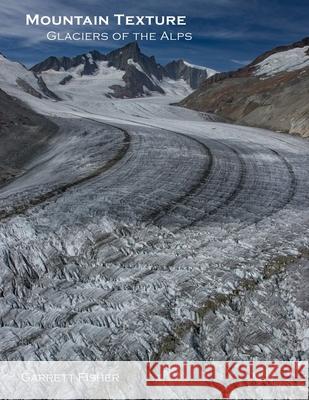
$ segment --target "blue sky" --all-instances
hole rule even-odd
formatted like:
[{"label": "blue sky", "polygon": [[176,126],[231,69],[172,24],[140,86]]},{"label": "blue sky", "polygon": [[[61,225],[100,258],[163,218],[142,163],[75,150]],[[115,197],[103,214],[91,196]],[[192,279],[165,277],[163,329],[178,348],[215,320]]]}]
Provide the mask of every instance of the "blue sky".
[{"label": "blue sky", "polygon": [[[1,4],[0,25],[0,51],[10,58],[20,61],[29,66],[51,55],[75,55],[94,49],[107,52],[126,43],[111,41],[105,42],[51,42],[46,40],[46,33],[51,30],[60,31],[71,31],[72,27],[60,28],[25,26],[25,14],[56,15],[112,15],[116,13],[124,13],[128,15],[187,15],[187,27],[177,27],[174,32],[188,31],[193,33],[193,40],[167,42],[157,41],[140,43],[143,52],[149,55],[155,55],[158,62],[165,63],[173,59],[184,58],[191,63],[203,65],[223,71],[237,68],[253,59],[259,54],[276,46],[293,42],[309,35],[309,0],[175,0],[171,1],[161,0],[145,0],[141,1],[123,0],[114,1],[100,0],[9,0]],[[120,30],[114,26],[108,28],[102,27],[93,28],[93,31]],[[153,31],[153,28],[139,27],[138,31]],[[85,28],[74,27],[73,31],[81,31]],[[87,27],[86,31],[92,31]]]}]

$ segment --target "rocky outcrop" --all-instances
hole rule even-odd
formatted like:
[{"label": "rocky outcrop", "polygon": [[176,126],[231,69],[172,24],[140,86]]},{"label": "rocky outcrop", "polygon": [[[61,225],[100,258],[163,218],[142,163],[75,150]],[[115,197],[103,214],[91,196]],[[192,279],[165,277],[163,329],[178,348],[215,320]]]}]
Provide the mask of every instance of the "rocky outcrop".
[{"label": "rocky outcrop", "polygon": [[97,51],[91,51],[91,52],[73,57],[59,57],[51,56],[42,62],[35,65],[30,69],[36,73],[40,73],[44,71],[51,70],[59,71],[62,69],[65,71],[83,64],[84,68],[81,73],[87,75],[94,73],[97,68],[96,61],[102,61],[106,60],[106,56]]},{"label": "rocky outcrop", "polygon": [[309,138],[309,67],[303,67],[303,59],[299,66],[295,64],[290,68],[276,73],[276,69],[269,74],[257,74],[261,62],[271,63],[271,56],[278,53],[285,58],[283,52],[301,48],[305,50],[309,43],[309,39],[305,39],[292,45],[277,48],[263,54],[247,66],[236,71],[218,74],[208,79],[194,92],[180,103],[180,105],[200,111],[214,113],[232,122],[296,134]]},{"label": "rocky outcrop", "polygon": [[60,100],[60,98],[48,88],[42,77],[38,75],[34,72],[27,69],[23,64],[10,60],[2,54],[0,52],[0,88],[4,91],[10,95],[19,97],[23,97],[23,93],[26,93],[32,96],[40,99],[45,98],[50,98],[54,100]]},{"label": "rocky outcrop", "polygon": [[60,85],[64,85],[71,81],[73,78],[73,76],[71,75],[67,75],[66,77],[62,79],[59,83]]},{"label": "rocky outcrop", "polygon": [[165,70],[170,78],[176,80],[183,79],[195,90],[202,82],[215,73],[215,71],[207,68],[196,66],[191,65],[183,60],[176,60],[178,61],[173,61],[165,66]]},{"label": "rocky outcrop", "polygon": [[164,69],[161,65],[157,63],[154,56],[149,57],[143,54],[140,49],[137,43],[133,42],[134,43],[130,43],[122,48],[114,50],[107,55],[107,60],[109,61],[109,65],[119,69],[127,71],[130,65],[138,65],[143,71],[146,74],[150,77],[152,76],[159,80],[162,80],[163,76],[166,75]]},{"label": "rocky outcrop", "polygon": [[17,84],[24,92],[29,94],[33,96],[41,99],[42,98],[43,98],[42,94],[36,90],[27,82],[24,79],[17,77],[16,82]]},{"label": "rocky outcrop", "polygon": [[53,92],[49,89],[44,81],[41,76],[38,76],[37,79],[38,79],[38,83],[40,88],[44,94],[45,95],[50,98],[54,100],[60,101],[61,99]]},{"label": "rocky outcrop", "polygon": [[141,51],[137,43],[133,42],[119,49],[113,51],[107,55],[108,65],[117,69],[124,70],[125,73],[122,79],[125,83],[125,87],[119,86],[119,85],[110,87],[114,90],[113,97],[126,98],[140,97],[148,94],[151,92],[156,92],[164,94],[164,91],[157,82],[162,80],[165,75],[166,75],[163,67],[159,64],[157,64],[155,58],[144,55]]},{"label": "rocky outcrop", "polygon": [[36,73],[40,73],[44,71],[52,69],[52,70],[59,71],[62,67],[65,71],[66,70],[74,66],[79,65],[77,64],[74,65],[74,62],[72,58],[66,57],[59,57],[51,56],[42,62],[35,65],[31,68],[32,71]]},{"label": "rocky outcrop", "polygon": [[164,90],[152,80],[145,74],[132,66],[129,66],[123,78],[124,82],[126,83],[124,87],[119,85],[110,86],[114,92],[112,97],[125,98],[129,98],[140,97],[146,94],[148,89],[151,92],[158,92],[164,95]]}]

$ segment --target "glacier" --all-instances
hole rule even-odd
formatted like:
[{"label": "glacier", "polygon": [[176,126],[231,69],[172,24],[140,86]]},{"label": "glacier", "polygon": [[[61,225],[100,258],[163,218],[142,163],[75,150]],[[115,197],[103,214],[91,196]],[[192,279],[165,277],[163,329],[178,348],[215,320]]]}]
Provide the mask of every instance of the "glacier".
[{"label": "glacier", "polygon": [[[186,86],[184,81],[177,91],[166,82],[167,94],[135,99],[109,99],[96,93],[96,81],[102,76],[83,77],[83,89],[61,87],[63,102],[34,97],[13,87],[15,94],[36,111],[47,116],[59,127],[58,133],[45,149],[25,166],[23,173],[0,188],[0,322],[0,360],[137,360],[160,359],[307,359],[309,346],[308,304],[309,142],[301,138],[264,130],[219,122],[216,117],[170,105],[181,99]],[[105,70],[103,64],[99,73],[112,80],[121,81],[121,71]],[[62,77],[63,71],[48,73],[49,88]]]}]

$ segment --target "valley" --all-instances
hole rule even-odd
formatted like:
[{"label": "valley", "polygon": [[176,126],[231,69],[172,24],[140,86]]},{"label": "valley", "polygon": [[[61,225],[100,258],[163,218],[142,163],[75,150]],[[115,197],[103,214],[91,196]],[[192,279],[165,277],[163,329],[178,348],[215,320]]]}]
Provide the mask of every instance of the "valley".
[{"label": "valley", "polygon": [[[191,89],[187,84],[193,76],[178,63],[169,68],[169,76],[156,81],[165,94],[156,88],[150,95],[136,98],[118,98],[108,94],[112,85],[124,86],[123,70],[115,67],[124,63],[142,73],[152,66],[145,58],[143,66],[132,54],[132,47],[124,59],[115,53],[108,56],[114,66],[95,53],[97,71],[90,58],[52,59],[34,68],[50,91],[62,101],[49,98],[36,87],[41,96],[30,94],[12,80],[0,85],[57,129],[32,156],[24,160],[16,174],[0,188],[0,360],[190,360],[308,359],[309,343],[308,309],[309,187],[309,143],[306,139],[269,130],[224,123],[218,116],[176,106]],[[17,73],[36,86],[35,76],[18,68]],[[69,74],[74,77],[63,85],[59,83]],[[16,150],[21,151],[22,144],[16,141]]]}]

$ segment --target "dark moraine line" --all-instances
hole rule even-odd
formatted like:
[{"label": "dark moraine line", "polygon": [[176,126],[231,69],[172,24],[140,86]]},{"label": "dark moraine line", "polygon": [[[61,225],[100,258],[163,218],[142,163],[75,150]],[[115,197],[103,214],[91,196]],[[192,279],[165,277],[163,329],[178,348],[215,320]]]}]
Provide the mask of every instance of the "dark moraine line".
[{"label": "dark moraine line", "polygon": [[[276,155],[285,166],[290,176],[290,184],[287,196],[285,200],[279,205],[274,208],[268,212],[262,215],[256,217],[253,222],[245,222],[240,226],[222,237],[220,237],[220,240],[224,240],[227,237],[253,225],[256,225],[264,219],[269,217],[277,213],[288,205],[293,199],[295,195],[297,186],[297,179],[294,171],[291,164],[287,160],[285,157],[275,150],[268,148],[272,153]],[[196,251],[206,247],[206,243],[203,243],[194,249]]]},{"label": "dark moraine line", "polygon": [[109,170],[123,158],[124,158],[128,151],[131,143],[131,138],[129,134],[125,129],[106,123],[101,122],[90,118],[82,118],[94,122],[94,121],[105,126],[109,126],[122,132],[124,136],[123,145],[118,151],[113,158],[108,161],[103,165],[96,169],[88,175],[72,182],[58,187],[43,194],[38,196],[31,199],[27,203],[19,205],[9,210],[0,210],[0,221],[4,220],[11,217],[23,214],[30,209],[64,193],[68,190],[91,180],[99,176]]},{"label": "dark moraine line", "polygon": [[[226,198],[223,202],[213,209],[208,212],[205,212],[204,216],[200,217],[188,224],[179,228],[177,232],[181,231],[185,229],[190,228],[206,218],[214,215],[221,209],[225,207],[235,199],[244,186],[244,182],[246,175],[246,168],[245,163],[238,151],[222,142],[219,143],[223,144],[228,147],[236,154],[241,166],[240,171],[241,171],[238,182],[230,196]],[[296,192],[297,182],[295,174],[293,169],[290,163],[279,153],[273,149],[269,149],[272,153],[276,155],[285,166],[290,176],[290,185],[287,197],[282,203],[273,209],[266,213],[254,219],[254,221],[250,223],[245,223],[241,225],[242,226],[235,231],[239,231],[251,225],[253,225],[270,216],[280,211],[290,203],[294,196]]]},{"label": "dark moraine line", "polygon": [[154,211],[144,217],[143,221],[148,225],[157,223],[161,218],[168,214],[180,204],[184,204],[187,200],[198,193],[208,181],[209,177],[213,164],[213,155],[210,149],[206,144],[199,140],[194,137],[175,131],[159,128],[159,129],[179,135],[196,142],[202,147],[206,157],[206,161],[203,173],[196,183],[185,193],[179,197],[172,200],[170,203],[163,207],[161,207]]},{"label": "dark moraine line", "polygon": [[290,184],[287,196],[285,200],[279,205],[272,210],[265,214],[257,218],[254,222],[254,224],[255,224],[268,217],[278,212],[287,206],[293,199],[296,193],[297,185],[297,179],[294,171],[292,166],[287,160],[284,156],[277,151],[270,148],[269,149],[270,151],[278,157],[285,166],[289,174],[290,178]]},{"label": "dark moraine line", "polygon": [[[180,204],[182,204],[193,195],[197,194],[202,188],[206,183],[209,177],[211,169],[213,165],[213,157],[212,153],[210,149],[206,144],[195,137],[176,131],[168,129],[160,128],[154,125],[147,123],[143,123],[143,126],[157,129],[175,134],[182,136],[187,139],[194,141],[202,147],[206,157],[206,163],[203,174],[199,179],[197,183],[192,186],[188,191],[179,197],[174,199],[168,204],[153,211],[144,216],[141,221],[147,225],[154,224],[161,218],[165,216]],[[75,107],[76,110],[86,112],[81,108]],[[129,122],[133,122],[135,121],[126,120]],[[95,114],[90,112],[90,114]]]},{"label": "dark moraine line", "polygon": [[240,167],[239,171],[240,171],[237,182],[232,192],[220,203],[215,207],[209,211],[205,211],[201,217],[195,219],[189,223],[177,229],[174,233],[176,233],[181,231],[192,227],[198,223],[206,218],[214,215],[220,210],[225,207],[235,199],[243,188],[247,173],[245,162],[238,151],[232,147],[222,142],[216,141],[219,143],[230,149],[237,157]]}]

